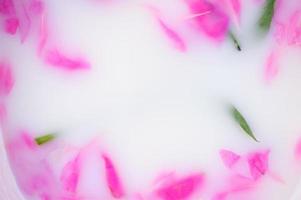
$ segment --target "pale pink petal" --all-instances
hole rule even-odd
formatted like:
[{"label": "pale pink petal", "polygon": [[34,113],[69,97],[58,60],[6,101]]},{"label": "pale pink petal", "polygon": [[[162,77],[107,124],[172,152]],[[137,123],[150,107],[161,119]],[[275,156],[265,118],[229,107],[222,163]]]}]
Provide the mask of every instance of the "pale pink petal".
[{"label": "pale pink petal", "polygon": [[240,0],[221,0],[223,1],[223,5],[224,5],[226,10],[228,14],[231,18],[233,22],[236,26],[237,27],[239,27],[240,22],[241,10],[241,4]]},{"label": "pale pink petal", "polygon": [[90,68],[91,67],[89,62],[83,58],[79,57],[72,57],[65,55],[59,51],[57,50],[50,50],[52,51],[48,51],[45,58],[45,62],[50,65],[58,68],[64,70],[70,71],[81,70],[85,70]]},{"label": "pale pink petal", "polygon": [[46,13],[43,13],[41,16],[40,22],[38,23],[40,23],[39,38],[38,49],[38,53],[41,54],[43,50],[46,45],[48,38],[49,34],[47,21],[47,17]]},{"label": "pale pink petal", "polygon": [[270,83],[271,81],[275,79],[275,78],[279,72],[279,68],[278,63],[279,57],[276,51],[272,51],[274,52],[271,52],[266,61],[264,71],[264,79],[266,83]]},{"label": "pale pink petal", "polygon": [[[191,14],[196,16],[194,20],[197,27],[202,31],[209,37],[218,41],[224,38],[228,31],[229,20],[227,15],[216,6],[211,3],[211,2],[204,0],[186,0],[190,9],[191,13]],[[197,15],[201,13],[208,13],[208,14],[197,16]]]},{"label": "pale pink petal", "polygon": [[105,165],[106,175],[107,184],[110,190],[113,197],[116,198],[121,198],[123,197],[125,193],[121,182],[117,172],[111,160],[108,156],[104,155],[102,157],[104,161]]},{"label": "pale pink petal", "polygon": [[204,177],[203,174],[197,174],[195,175],[191,175],[178,180],[172,181],[172,182],[165,185],[157,190],[156,193],[157,196],[164,200],[184,200],[188,199],[198,190],[199,190],[204,181]]},{"label": "pale pink petal", "polygon": [[289,21],[288,32],[288,44],[291,45],[301,45],[301,11],[296,11],[291,17]]},{"label": "pale pink petal", "polygon": [[294,154],[296,159],[299,160],[301,160],[301,137],[297,142],[295,146]]},{"label": "pale pink petal", "polygon": [[236,162],[240,159],[240,156],[231,151],[227,150],[221,150],[220,153],[220,157],[221,157],[223,162],[226,167],[231,168],[232,168],[233,165],[237,163]]},{"label": "pale pink petal", "polygon": [[43,154],[41,154],[41,148],[35,143],[34,138],[25,132],[22,132],[7,142],[7,151],[10,162],[18,184],[20,188],[25,194],[34,196],[36,195],[41,196],[56,195],[58,194],[57,183],[55,180],[54,175],[49,165],[46,161]]},{"label": "pale pink petal", "polygon": [[269,151],[264,151],[262,152],[258,152],[252,153],[247,156],[250,173],[250,174],[253,179],[253,180],[257,180],[266,174],[268,170]]},{"label": "pale pink petal", "polygon": [[274,36],[277,42],[280,44],[286,43],[286,33],[287,35],[286,25],[282,23],[278,22],[275,22],[274,25],[275,29]]},{"label": "pale pink petal", "polygon": [[9,34],[14,35],[16,32],[18,28],[19,24],[19,22],[17,18],[8,18],[10,19],[6,19],[5,22],[5,32]]},{"label": "pale pink petal", "polygon": [[11,67],[10,65],[4,62],[0,62],[0,95],[8,95],[11,91],[14,85],[14,80],[12,72]]},{"label": "pale pink petal", "polygon": [[159,24],[163,31],[173,44],[175,48],[182,52],[185,52],[187,49],[186,45],[182,37],[174,30],[165,23],[160,19],[158,17],[158,20]]},{"label": "pale pink petal", "polygon": [[2,123],[5,119],[7,115],[6,106],[5,105],[1,103],[0,106],[0,126],[2,126]]}]

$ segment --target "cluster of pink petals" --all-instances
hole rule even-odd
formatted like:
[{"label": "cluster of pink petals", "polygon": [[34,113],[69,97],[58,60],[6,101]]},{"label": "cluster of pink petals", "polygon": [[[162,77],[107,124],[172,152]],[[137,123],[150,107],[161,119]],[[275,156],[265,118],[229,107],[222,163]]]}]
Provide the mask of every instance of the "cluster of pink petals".
[{"label": "cluster of pink petals", "polygon": [[3,30],[8,34],[14,35],[18,32],[21,42],[25,42],[28,37],[29,37],[29,33],[38,33],[38,52],[42,57],[46,63],[59,69],[66,71],[73,71],[81,69],[90,69],[90,63],[83,58],[79,58],[65,55],[62,51],[54,50],[49,50],[44,53],[43,51],[47,44],[49,37],[49,33],[47,19],[47,14],[45,6],[43,0],[0,0],[0,21],[2,21],[4,25]]},{"label": "cluster of pink petals", "polygon": [[[250,178],[255,181],[262,177],[263,176],[267,173],[268,169],[269,152],[268,150],[252,152],[244,156],[241,156],[231,151],[227,150],[221,150],[220,153],[221,158],[225,166],[231,170],[236,170],[237,174],[240,175],[247,177],[245,178]],[[243,168],[247,168],[248,173],[246,174],[240,174],[240,169]]]},{"label": "cluster of pink petals", "polygon": [[[92,148],[91,145],[83,148],[73,157],[68,159],[66,163],[59,171],[60,171],[59,175],[56,175],[55,167],[56,163],[48,159],[51,153],[58,149],[58,144],[45,144],[40,146],[36,144],[35,140],[26,132],[22,132],[7,142],[7,150],[10,162],[19,186],[26,195],[43,200],[78,200],[84,198],[84,197],[78,195],[78,188],[82,171],[82,167],[86,164],[82,160],[90,156],[86,151],[88,148]],[[107,179],[107,187],[112,192],[111,196],[115,198],[120,198],[124,197],[125,193],[123,189],[121,181],[119,178],[117,171],[110,158],[107,155],[99,158],[99,163],[103,163],[105,167],[105,171]],[[100,177],[98,181],[102,181]]]},{"label": "cluster of pink petals", "polygon": [[228,182],[227,186],[223,188],[218,192],[214,196],[213,200],[225,200],[230,195],[249,190],[255,187],[258,182],[268,173],[269,167],[268,163],[269,159],[269,150],[258,151],[252,152],[242,156],[235,153],[229,150],[220,150],[220,156],[224,164],[231,172],[228,178]]}]

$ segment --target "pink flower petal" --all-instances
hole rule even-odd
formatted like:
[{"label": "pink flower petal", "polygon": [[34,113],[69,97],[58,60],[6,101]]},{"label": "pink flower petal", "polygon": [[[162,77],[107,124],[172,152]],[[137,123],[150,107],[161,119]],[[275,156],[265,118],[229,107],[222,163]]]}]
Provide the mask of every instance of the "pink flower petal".
[{"label": "pink flower petal", "polygon": [[45,159],[45,154],[41,153],[42,149],[36,144],[34,140],[27,132],[22,132],[15,137],[7,142],[7,150],[9,159],[18,184],[21,189],[25,194],[34,196],[35,195],[57,195],[58,190],[57,185],[58,185],[55,180],[54,175],[48,164]]},{"label": "pink flower petal", "polygon": [[301,137],[297,142],[295,146],[295,150],[294,155],[295,153],[295,157],[297,160],[301,160]]},{"label": "pink flower petal", "polygon": [[12,74],[11,67],[10,65],[4,62],[3,62],[1,63],[0,64],[0,95],[8,95],[11,91],[14,85],[14,79]]},{"label": "pink flower petal", "polygon": [[5,22],[5,29],[6,33],[13,35],[15,34],[18,28],[19,24],[19,23],[18,19],[14,18],[8,18],[10,19],[6,19]]},{"label": "pink flower petal", "polygon": [[174,30],[171,28],[165,23],[160,19],[158,17],[158,21],[160,26],[166,35],[173,43],[175,48],[182,52],[185,52],[187,49],[186,45],[184,41],[180,35]]},{"label": "pink flower petal", "polygon": [[198,174],[194,175],[191,175],[183,178],[179,180],[172,181],[172,182],[167,184],[160,188],[156,191],[157,196],[164,200],[185,200],[191,197],[200,187],[203,183],[204,182],[204,178],[203,174]]},{"label": "pink flower petal", "polygon": [[270,83],[271,81],[275,79],[275,78],[279,72],[279,68],[278,63],[279,57],[276,51],[276,50],[271,53],[270,54],[267,59],[266,62],[264,70],[264,81],[265,79],[266,83]]},{"label": "pink flower petal", "polygon": [[250,173],[253,179],[256,180],[257,180],[267,173],[268,169],[269,151],[265,151],[263,152],[258,152],[252,153],[247,156]]},{"label": "pink flower petal", "polygon": [[237,27],[239,27],[240,22],[241,10],[241,4],[240,0],[223,0],[223,6],[224,4],[225,8],[228,13],[228,14],[231,18],[233,22],[236,26]]},{"label": "pink flower petal", "polygon": [[116,198],[122,198],[124,195],[124,190],[119,178],[118,174],[111,160],[108,156],[104,155],[102,157],[104,161],[105,165],[106,174],[107,184],[110,190],[113,197]]},{"label": "pink flower petal", "polygon": [[0,0],[0,14],[9,15],[13,15],[15,12],[14,3],[13,5],[13,0]]},{"label": "pink flower petal", "polygon": [[52,51],[48,51],[45,58],[46,63],[52,66],[57,67],[63,70],[71,71],[80,70],[85,70],[90,68],[91,67],[89,62],[82,58],[78,57],[70,57],[65,55],[57,50],[50,50]]},{"label": "pink flower petal", "polygon": [[79,155],[72,160],[67,163],[63,169],[61,175],[60,179],[63,185],[64,190],[73,194],[76,192],[77,184],[78,186],[79,172]]},{"label": "pink flower petal", "polygon": [[232,167],[240,158],[240,156],[231,151],[227,150],[221,150],[220,153],[220,157],[221,157],[223,162],[226,167],[231,168],[232,168]]},{"label": "pink flower petal", "polygon": [[[227,15],[216,6],[211,3],[211,2],[204,0],[186,0],[190,9],[192,13],[192,15],[196,15],[195,20],[195,22],[198,28],[204,32],[209,37],[218,41],[224,38],[228,30],[229,20]],[[196,16],[201,13],[208,13],[208,14]]]},{"label": "pink flower petal", "polygon": [[291,45],[301,45],[301,11],[296,11],[291,17],[289,21],[288,32],[288,44]]}]

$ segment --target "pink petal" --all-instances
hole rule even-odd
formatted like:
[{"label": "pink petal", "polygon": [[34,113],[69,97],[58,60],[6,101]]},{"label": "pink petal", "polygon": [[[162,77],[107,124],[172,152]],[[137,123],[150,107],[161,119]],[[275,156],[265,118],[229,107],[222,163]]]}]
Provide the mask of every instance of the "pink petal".
[{"label": "pink petal", "polygon": [[116,198],[122,198],[124,195],[124,190],[119,178],[118,174],[111,160],[108,156],[104,155],[102,157],[105,163],[106,174],[107,184],[110,190],[113,197]]},{"label": "pink petal", "polygon": [[7,150],[9,159],[18,184],[21,189],[25,194],[29,195],[33,195],[54,194],[58,191],[57,184],[55,180],[54,175],[49,165],[45,160],[45,154],[41,154],[41,148],[37,145],[32,137],[26,132],[22,132],[15,137],[7,142]]},{"label": "pink petal", "polygon": [[10,65],[4,62],[3,62],[1,63],[0,64],[0,95],[8,95],[11,91],[14,85],[14,79],[12,74],[11,67]]},{"label": "pink petal", "polygon": [[57,50],[51,50],[53,51],[48,51],[45,58],[46,63],[52,66],[57,67],[63,70],[72,71],[79,70],[88,69],[91,67],[89,62],[82,58],[78,57],[70,57],[65,55]]},{"label": "pink petal", "polygon": [[233,23],[238,27],[239,27],[241,12],[241,4],[240,0],[223,0],[225,8],[228,13],[228,14],[232,19]]},{"label": "pink petal", "polygon": [[39,24],[40,22],[39,38],[38,49],[38,53],[41,54],[47,42],[49,34],[47,21],[47,17],[46,13],[43,13],[40,19],[40,20]]},{"label": "pink petal", "polygon": [[295,146],[295,157],[297,160],[301,160],[301,137],[297,142]]},{"label": "pink petal", "polygon": [[268,163],[269,155],[269,151],[266,151],[262,152],[258,152],[252,153],[247,156],[250,173],[253,179],[256,180],[257,180],[261,177],[267,173],[268,169]]},{"label": "pink petal", "polygon": [[165,200],[185,200],[191,197],[200,187],[204,181],[204,177],[201,173],[196,175],[192,175],[181,179],[180,180],[172,181],[173,182],[166,185],[165,185],[156,191],[157,196]]},{"label": "pink petal", "polygon": [[225,166],[229,168],[233,168],[232,167],[240,158],[240,156],[231,151],[227,150],[221,150],[220,153],[220,155]]},{"label": "pink petal", "polygon": [[8,18],[10,19],[6,19],[5,22],[5,29],[6,33],[13,35],[15,34],[19,25],[19,22],[17,18]]},{"label": "pink petal", "polygon": [[71,192],[73,195],[75,192],[78,184],[79,174],[79,155],[72,160],[67,163],[63,169],[61,175],[60,179],[63,185],[64,190],[68,191],[66,192]]},{"label": "pink petal", "polygon": [[0,126],[2,126],[2,122],[5,120],[7,113],[6,108],[4,104],[0,104]]},{"label": "pink petal", "polygon": [[300,11],[296,11],[291,17],[289,21],[288,32],[288,44],[291,45],[301,45],[301,13]]},{"label": "pink petal", "polygon": [[265,66],[264,71],[264,80],[268,83],[275,79],[275,78],[279,72],[279,68],[278,63],[279,57],[275,50],[268,56]]},{"label": "pink petal", "polygon": [[209,13],[195,17],[195,21],[198,28],[204,32],[207,36],[218,41],[221,39],[223,39],[226,34],[228,30],[229,20],[226,14],[219,9],[214,5],[208,1],[204,0],[187,0],[188,5],[193,15],[197,15],[201,13]]},{"label": "pink petal", "polygon": [[182,38],[176,31],[171,28],[160,19],[158,17],[158,21],[160,26],[166,35],[173,43],[175,48],[182,52],[185,52],[187,49],[186,45],[183,39]]},{"label": "pink petal", "polygon": [[0,14],[9,15],[11,15],[15,13],[15,9],[14,7],[13,0],[0,0]]}]

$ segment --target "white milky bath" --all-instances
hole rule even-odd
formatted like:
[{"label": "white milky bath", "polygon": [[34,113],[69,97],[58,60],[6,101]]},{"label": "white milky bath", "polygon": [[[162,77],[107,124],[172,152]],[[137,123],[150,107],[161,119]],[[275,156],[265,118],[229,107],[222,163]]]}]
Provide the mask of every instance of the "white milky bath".
[{"label": "white milky bath", "polygon": [[112,199],[143,200],[299,200],[294,195],[298,190],[301,168],[301,55],[301,0],[268,0],[264,1],[248,0],[186,0],[146,1],[43,0],[0,0],[0,17],[2,25],[0,37],[0,117],[5,147],[17,184],[27,200],[108,200]]}]

